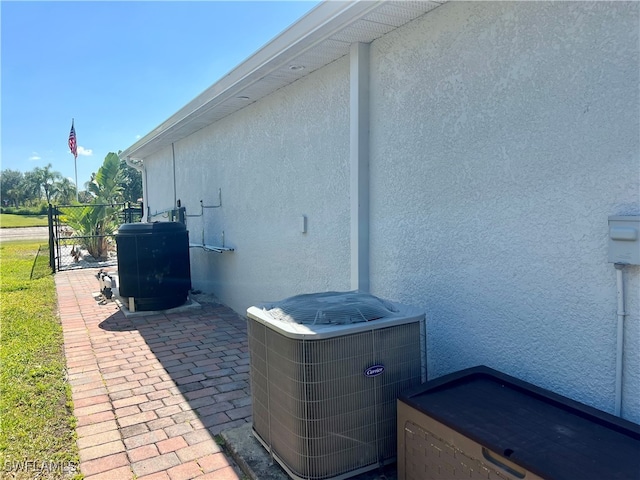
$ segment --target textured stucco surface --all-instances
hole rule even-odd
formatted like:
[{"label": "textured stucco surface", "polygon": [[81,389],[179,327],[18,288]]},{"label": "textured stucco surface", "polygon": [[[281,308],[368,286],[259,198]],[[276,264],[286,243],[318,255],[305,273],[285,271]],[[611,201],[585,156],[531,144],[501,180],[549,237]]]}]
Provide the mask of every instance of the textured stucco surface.
[{"label": "textured stucco surface", "polygon": [[[607,261],[607,216],[640,213],[639,6],[636,2],[451,2],[373,42],[370,49],[370,262],[372,294],[420,306],[427,312],[428,378],[482,363],[601,409],[613,412],[616,329],[616,271]],[[176,194],[190,215],[200,214],[199,204],[216,205],[218,188],[222,189],[222,207],[188,219],[191,242],[200,242],[203,229],[206,244],[226,243],[237,251],[220,255],[191,249],[193,287],[212,293],[241,314],[252,304],[304,292],[348,289],[350,285],[349,119],[349,62],[345,57],[175,144]],[[627,304],[623,416],[640,424],[640,266],[625,269]],[[171,148],[147,157],[149,204],[152,212],[172,207],[174,196]],[[299,233],[301,215],[308,217],[308,234]]]},{"label": "textured stucco surface", "polygon": [[[222,189],[222,208],[205,209],[203,217],[188,217],[187,222],[191,242],[201,243],[203,228],[205,244],[221,245],[223,230],[225,245],[234,248],[234,252],[220,254],[190,249],[193,287],[216,295],[226,304],[241,313],[258,302],[276,300],[302,292],[349,289],[349,203],[348,58],[343,58],[213,125],[206,128],[175,144],[177,197],[190,215],[200,215],[200,199],[205,206],[218,204],[218,189]],[[149,170],[149,202],[153,212],[157,205],[172,205],[173,185],[169,178],[158,179],[160,173],[171,178],[171,148],[146,160]],[[301,233],[300,217],[307,216],[307,233]]]},{"label": "textured stucco surface", "polygon": [[[639,113],[638,4],[593,2],[480,2],[464,3],[452,2],[373,43],[371,52],[371,285],[375,294],[423,306],[427,313],[429,378],[482,363],[607,411],[613,411],[616,332],[616,271],[607,261],[607,216],[621,214],[639,214]],[[627,311],[624,416],[640,422],[640,332],[638,267],[627,268]]]}]

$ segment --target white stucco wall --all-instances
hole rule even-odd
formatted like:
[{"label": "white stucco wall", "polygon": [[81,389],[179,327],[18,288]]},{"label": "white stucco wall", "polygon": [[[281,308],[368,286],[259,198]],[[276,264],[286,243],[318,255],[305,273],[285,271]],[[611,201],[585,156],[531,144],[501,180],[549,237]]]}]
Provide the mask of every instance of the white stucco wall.
[{"label": "white stucco wall", "polygon": [[[348,58],[345,57],[209,127],[205,128],[174,145],[176,161],[176,196],[190,215],[200,214],[200,199],[207,205],[218,204],[218,189],[222,189],[222,208],[205,209],[203,217],[186,219],[191,242],[201,243],[203,225],[206,244],[221,245],[223,230],[225,245],[234,248],[234,252],[220,254],[190,249],[193,288],[215,293],[221,301],[240,313],[258,302],[276,300],[302,292],[349,289],[349,221],[349,201]],[[173,201],[171,152],[169,148],[145,160],[149,178],[149,204],[152,210],[170,207]],[[301,233],[300,224],[302,215],[307,216],[307,233]]]},{"label": "white stucco wall", "polygon": [[[607,216],[640,213],[639,4],[632,2],[451,2],[371,43],[370,166],[370,265],[372,294],[423,307],[427,315],[428,378],[482,363],[600,409],[613,412],[616,332],[616,271],[607,261]],[[218,188],[222,189],[222,208],[205,210],[204,217],[187,219],[191,242],[200,242],[203,228],[207,245],[224,242],[236,252],[220,254],[191,249],[192,286],[215,294],[238,313],[258,302],[305,292],[350,289],[349,133],[349,61],[345,57],[176,144],[175,194],[190,215],[200,214],[199,204],[216,205]],[[627,304],[623,416],[640,424],[640,266],[625,269]],[[152,213],[173,206],[174,184],[171,147],[144,160],[148,173],[148,202]],[[302,214],[308,217],[308,234],[298,231]]]},{"label": "white stucco wall", "polygon": [[144,207],[149,216],[148,221],[168,221],[167,215],[164,211],[175,208],[174,199],[174,183],[172,153],[171,147],[163,149],[145,161],[147,190],[145,192],[147,196],[147,203]]},{"label": "white stucco wall", "polygon": [[[607,261],[608,215],[640,214],[638,3],[613,2],[452,2],[371,44],[371,283],[374,294],[423,306],[427,313],[429,379],[476,364],[485,364],[606,411],[613,412],[616,333],[616,271]],[[623,416],[640,423],[640,341],[639,266],[625,269],[627,301]]]}]

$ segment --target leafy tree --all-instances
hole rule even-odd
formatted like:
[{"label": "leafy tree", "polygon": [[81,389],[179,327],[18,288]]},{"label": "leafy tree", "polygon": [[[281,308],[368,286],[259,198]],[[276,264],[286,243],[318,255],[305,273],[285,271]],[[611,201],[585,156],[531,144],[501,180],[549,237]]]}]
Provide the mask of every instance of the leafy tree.
[{"label": "leafy tree", "polygon": [[[64,204],[75,203],[76,187],[70,179],[64,177],[58,172],[52,170],[52,164],[42,167],[36,167],[31,171],[23,173],[19,171],[7,169],[0,172],[0,193],[2,204],[6,206],[34,205],[40,202]],[[99,199],[105,203],[137,202],[142,196],[142,180],[140,172],[120,160],[117,154],[111,152],[107,156],[104,163],[97,173],[92,173],[90,181],[85,184],[86,191],[78,191],[78,200],[82,203],[95,203],[94,200]]]},{"label": "leafy tree", "polygon": [[92,195],[90,194],[88,190],[80,190],[78,193],[78,199],[79,203],[84,204],[91,203],[93,199]]},{"label": "leafy tree", "polygon": [[55,201],[59,203],[71,203],[75,198],[75,186],[71,180],[63,177],[60,173],[52,170],[52,166],[49,164],[45,167],[36,167],[31,171],[24,173],[8,169],[0,172],[0,188],[3,205],[17,206],[27,204],[37,204],[43,200],[47,202]]},{"label": "leafy tree", "polygon": [[122,185],[123,174],[120,168],[120,160],[116,153],[110,152],[106,156],[102,166],[101,166],[96,174],[92,174],[91,180],[87,183],[87,189],[98,203],[115,203],[123,201],[122,193],[123,189]]},{"label": "leafy tree", "polygon": [[120,162],[120,169],[123,175],[123,180],[121,185],[123,189],[123,201],[128,202],[137,203],[138,199],[142,198],[142,176],[139,171],[131,167],[122,159]]},{"label": "leafy tree", "polygon": [[0,191],[3,205],[8,205],[16,207],[22,202],[25,196],[23,190],[24,175],[20,171],[5,169],[0,174]]}]

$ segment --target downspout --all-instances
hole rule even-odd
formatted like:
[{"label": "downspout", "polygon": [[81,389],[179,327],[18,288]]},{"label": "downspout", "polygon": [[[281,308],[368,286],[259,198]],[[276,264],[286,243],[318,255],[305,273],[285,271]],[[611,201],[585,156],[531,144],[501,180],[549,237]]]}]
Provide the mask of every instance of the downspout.
[{"label": "downspout", "polygon": [[173,141],[171,144],[172,150],[172,159],[173,181],[173,191],[174,201],[173,203],[175,208],[177,208],[177,199],[176,178],[176,170],[175,153],[175,149]]},{"label": "downspout", "polygon": [[148,222],[149,214],[148,216],[149,208],[148,196],[147,187],[147,172],[144,163],[143,159],[133,159],[130,157],[126,157],[125,160],[126,164],[131,167],[140,172],[142,176],[143,202],[144,210],[142,216],[141,222],[146,223]]},{"label": "downspout", "polygon": [[351,235],[350,239],[351,251],[351,289],[366,292],[370,292],[369,249],[369,97],[369,44],[355,43],[350,46],[350,204],[351,218],[350,227]]}]

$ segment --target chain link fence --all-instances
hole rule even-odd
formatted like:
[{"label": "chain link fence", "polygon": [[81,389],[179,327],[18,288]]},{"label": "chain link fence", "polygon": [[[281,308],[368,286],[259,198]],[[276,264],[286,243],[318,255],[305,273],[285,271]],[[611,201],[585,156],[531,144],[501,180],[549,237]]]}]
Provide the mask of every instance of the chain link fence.
[{"label": "chain link fence", "polygon": [[49,205],[49,265],[53,272],[81,268],[107,267],[117,265],[117,257],[115,236],[118,226],[124,223],[140,222],[142,215],[142,206],[129,203],[120,203],[116,204]]}]

